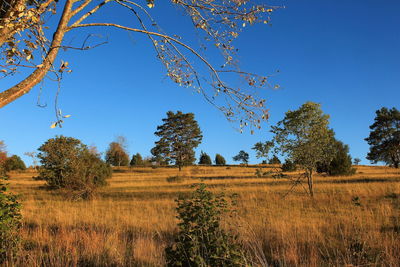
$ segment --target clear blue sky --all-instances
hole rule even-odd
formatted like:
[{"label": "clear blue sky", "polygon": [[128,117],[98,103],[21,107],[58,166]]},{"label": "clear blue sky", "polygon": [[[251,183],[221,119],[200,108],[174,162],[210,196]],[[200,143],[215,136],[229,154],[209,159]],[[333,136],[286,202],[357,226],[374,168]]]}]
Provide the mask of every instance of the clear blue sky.
[{"label": "clear blue sky", "polygon": [[[53,102],[57,84],[47,81],[41,101],[48,104],[47,108],[36,107],[38,88],[20,99],[0,110],[0,139],[5,141],[11,154],[20,155],[30,165],[30,161],[22,153],[36,150],[44,141],[56,135],[74,136],[89,145],[94,144],[103,152],[118,134],[127,136],[130,154],[139,152],[144,156],[148,156],[156,138],[153,134],[168,110],[194,113],[203,132],[203,142],[196,151],[202,150],[214,157],[215,153],[221,153],[230,163],[235,154],[242,149],[250,152],[252,164],[258,162],[251,148],[255,142],[270,139],[269,126],[282,119],[287,110],[297,108],[306,101],[321,102],[324,112],[331,116],[331,127],[335,130],[337,138],[350,145],[351,156],[361,158],[364,165],[369,163],[365,158],[369,148],[364,139],[368,135],[376,110],[383,106],[399,108],[400,90],[400,0],[292,0],[280,1],[276,0],[268,3],[287,6],[273,13],[273,27],[262,25],[247,27],[236,43],[240,50],[240,57],[243,69],[262,74],[268,74],[281,70],[273,80],[283,87],[279,90],[262,92],[270,109],[271,119],[262,129],[254,134],[237,132],[221,113],[207,103],[198,95],[190,90],[175,85],[165,77],[165,71],[156,59],[147,39],[142,36],[107,29],[110,43],[90,51],[66,51],[60,58],[69,61],[73,72],[64,78],[59,103],[64,113],[72,115],[61,129],[50,129],[49,125],[54,121]],[[172,34],[176,32],[189,36],[189,42],[196,44],[188,19],[161,1],[156,1],[155,16],[165,31]],[[107,20],[125,20],[117,10],[113,10],[112,15],[108,15]],[[0,80],[1,87],[5,88],[17,82],[18,76],[14,79]],[[73,35],[68,35],[67,42],[73,39]]]}]

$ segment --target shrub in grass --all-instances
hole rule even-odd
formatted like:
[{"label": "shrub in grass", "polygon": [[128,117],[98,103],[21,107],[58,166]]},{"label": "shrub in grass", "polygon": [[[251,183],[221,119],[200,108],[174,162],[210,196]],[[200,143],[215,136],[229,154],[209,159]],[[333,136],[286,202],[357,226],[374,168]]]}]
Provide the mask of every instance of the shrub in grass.
[{"label": "shrub in grass", "polygon": [[182,176],[170,176],[172,177],[167,177],[166,180],[167,182],[172,183],[180,183],[184,181],[186,179]]},{"label": "shrub in grass", "polygon": [[4,163],[4,167],[6,171],[19,170],[25,170],[26,168],[25,164],[19,156],[15,155],[14,155],[10,157],[6,159],[6,160]]},{"label": "shrub in grass", "polygon": [[21,215],[20,210],[21,206],[17,199],[16,195],[12,194],[8,191],[7,185],[3,182],[6,177],[4,169],[0,165],[0,264],[15,257],[17,252],[20,238],[19,237],[19,231],[21,224]]},{"label": "shrub in grass", "polygon": [[112,174],[112,170],[110,166],[99,158],[97,154],[90,153],[86,145],[82,144],[80,140],[69,137],[60,136],[48,140],[40,147],[38,157],[42,165],[39,169],[39,175],[37,179],[45,180],[50,188],[57,189],[65,189],[70,192],[75,197],[79,196],[83,198],[89,198],[97,187],[106,185],[106,179],[110,178]]},{"label": "shrub in grass", "polygon": [[166,248],[166,252],[167,266],[246,266],[246,261],[240,245],[237,240],[237,237],[226,232],[221,227],[221,216],[229,210],[229,206],[228,202],[223,195],[216,195],[206,189],[205,184],[200,184],[194,192],[187,198],[180,197],[177,201],[177,217],[180,221],[178,224],[179,231],[176,235],[174,243]]},{"label": "shrub in grass", "polygon": [[282,171],[287,172],[296,171],[297,167],[296,169],[296,164],[291,161],[292,160],[286,159],[284,163],[281,168],[282,168]]},{"label": "shrub in grass", "polygon": [[215,165],[226,165],[226,162],[225,158],[221,155],[220,154],[216,154],[215,159]]}]

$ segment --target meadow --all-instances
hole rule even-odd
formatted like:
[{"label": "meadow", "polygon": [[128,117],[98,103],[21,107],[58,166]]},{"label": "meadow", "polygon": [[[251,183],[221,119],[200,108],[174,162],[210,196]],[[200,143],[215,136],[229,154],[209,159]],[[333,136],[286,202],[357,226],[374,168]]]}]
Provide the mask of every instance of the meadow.
[{"label": "meadow", "polygon": [[[165,264],[164,249],[173,239],[177,224],[174,199],[193,190],[191,185],[203,181],[213,192],[238,193],[237,215],[224,219],[224,227],[237,234],[244,247],[250,263],[254,266],[400,266],[400,171],[392,168],[376,166],[357,166],[357,172],[354,176],[332,177],[318,174],[315,178],[315,197],[310,199],[300,184],[284,198],[291,185],[287,178],[255,177],[256,166],[193,166],[184,168],[180,174],[185,179],[176,181],[167,178],[178,175],[177,168],[161,168],[141,167],[115,169],[107,187],[101,188],[95,198],[89,201],[74,201],[66,199],[60,192],[46,190],[43,181],[36,181],[31,178],[37,174],[32,171],[12,173],[9,181],[11,190],[19,194],[23,205],[22,249],[16,266],[161,266]],[[277,166],[263,166],[263,171],[272,170]],[[294,178],[297,173],[288,173]]]}]

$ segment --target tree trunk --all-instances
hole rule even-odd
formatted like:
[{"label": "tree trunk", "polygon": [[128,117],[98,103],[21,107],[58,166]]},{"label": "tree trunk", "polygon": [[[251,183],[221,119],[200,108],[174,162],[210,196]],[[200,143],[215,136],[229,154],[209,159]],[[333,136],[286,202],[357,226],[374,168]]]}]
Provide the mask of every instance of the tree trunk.
[{"label": "tree trunk", "polygon": [[42,62],[42,66],[38,68],[30,75],[22,81],[14,86],[0,93],[0,108],[1,108],[27,93],[44,78],[47,73],[50,69],[53,63],[56,58],[64,36],[68,29],[68,24],[71,18],[72,14],[72,8],[73,0],[67,0],[61,17],[56,31],[53,36],[53,39],[48,53],[46,57]]},{"label": "tree trunk", "polygon": [[311,169],[310,168],[307,172],[308,185],[309,191],[310,196],[312,197],[314,196],[313,187],[313,176],[312,178],[313,170]]},{"label": "tree trunk", "polygon": [[399,162],[398,161],[394,161],[393,164],[394,168],[399,168]]}]

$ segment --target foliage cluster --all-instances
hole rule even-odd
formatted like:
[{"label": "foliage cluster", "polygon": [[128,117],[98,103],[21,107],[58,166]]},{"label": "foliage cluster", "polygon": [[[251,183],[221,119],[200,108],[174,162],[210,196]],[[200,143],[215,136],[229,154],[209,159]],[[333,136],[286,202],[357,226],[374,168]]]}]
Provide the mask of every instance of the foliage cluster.
[{"label": "foliage cluster", "polygon": [[10,157],[9,157],[5,160],[4,165],[5,171],[21,170],[25,170],[26,168],[25,164],[19,156],[15,155],[14,155]]},{"label": "foliage cluster", "polygon": [[226,165],[226,161],[224,157],[222,155],[218,154],[216,154],[214,162],[215,162],[215,165]]},{"label": "foliage cluster", "polygon": [[[278,145],[277,150],[288,157],[289,160],[297,165],[304,170],[308,185],[308,192],[313,197],[313,174],[321,163],[329,166],[332,162],[332,168],[331,172],[337,174],[342,171],[350,174],[349,165],[351,169],[351,158],[347,156],[348,148],[336,140],[334,135],[334,131],[329,128],[329,115],[323,113],[320,104],[312,102],[306,102],[297,110],[286,112],[284,119],[278,122],[277,125],[272,127],[272,133],[275,133],[274,142]],[[333,161],[336,154],[338,158]]]},{"label": "foliage cluster", "polygon": [[140,153],[139,153],[132,155],[132,157],[130,162],[130,166],[140,166],[144,165],[144,162],[142,157]]},{"label": "foliage cluster", "polygon": [[198,124],[194,117],[194,113],[185,113],[178,111],[175,113],[170,110],[167,114],[167,118],[162,119],[163,124],[157,127],[157,131],[155,133],[160,139],[155,142],[155,147],[150,150],[157,162],[164,162],[168,164],[171,162],[178,166],[180,171],[183,166],[191,165],[195,160],[195,154],[194,149],[202,142],[202,134]]},{"label": "foliage cluster", "polygon": [[209,155],[206,153],[202,151],[200,155],[199,164],[202,165],[212,165],[212,161]]},{"label": "foliage cluster", "polygon": [[126,150],[120,142],[111,142],[106,152],[105,157],[107,163],[114,166],[128,166],[129,162],[129,156]]},{"label": "foliage cluster", "polygon": [[289,172],[296,171],[297,169],[297,167],[295,163],[289,159],[286,159],[284,163],[282,164],[281,168],[283,172]]},{"label": "foliage cluster", "polygon": [[371,131],[369,137],[365,139],[370,146],[370,150],[366,158],[372,162],[372,163],[376,163],[380,161],[385,163],[396,168],[399,168],[400,162],[400,111],[395,108],[389,109],[384,107],[376,111],[376,116],[373,123],[370,127]]},{"label": "foliage cluster", "polygon": [[258,142],[254,145],[252,149],[256,151],[256,157],[259,158],[265,158],[265,162],[266,161],[268,160],[268,156],[271,149],[274,145],[273,141],[267,141],[265,142]]},{"label": "foliage cluster", "polygon": [[248,164],[249,160],[249,154],[243,150],[241,150],[237,155],[233,157],[234,162],[235,161],[238,161],[242,163],[243,164]]},{"label": "foliage cluster", "polygon": [[225,198],[223,194],[216,195],[210,191],[206,190],[205,184],[200,184],[192,194],[188,198],[180,197],[177,201],[177,210],[178,214],[177,218],[181,221],[178,224],[179,231],[175,238],[175,242],[166,248],[167,266],[246,266],[246,261],[237,237],[224,231],[221,226],[221,221],[222,217],[229,209],[229,203]]},{"label": "foliage cluster", "polygon": [[273,157],[269,160],[268,164],[281,164],[281,162],[279,158],[275,155],[273,155]]},{"label": "foliage cluster", "polygon": [[355,173],[355,169],[352,166],[352,159],[349,153],[349,147],[341,142],[334,139],[334,148],[333,155],[332,159],[328,162],[318,162],[316,168],[317,172],[322,173],[324,172],[332,176],[345,175],[352,175]]},{"label": "foliage cluster", "polygon": [[50,187],[56,189],[63,188],[82,193],[82,197],[89,197],[96,187],[106,185],[106,179],[111,177],[112,172],[111,167],[100,159],[98,155],[91,153],[86,146],[80,140],[70,137],[58,136],[48,140],[38,149],[41,152],[37,155],[42,165],[40,166],[38,179],[45,180]]},{"label": "foliage cluster", "polygon": [[7,185],[4,181],[7,177],[6,176],[6,172],[3,166],[0,164],[0,264],[4,263],[4,261],[14,258],[18,250],[19,243],[20,239],[19,232],[21,225],[21,218],[22,218],[20,210],[21,206],[17,198],[17,196],[9,192]]}]

